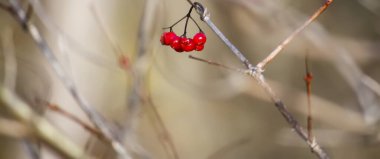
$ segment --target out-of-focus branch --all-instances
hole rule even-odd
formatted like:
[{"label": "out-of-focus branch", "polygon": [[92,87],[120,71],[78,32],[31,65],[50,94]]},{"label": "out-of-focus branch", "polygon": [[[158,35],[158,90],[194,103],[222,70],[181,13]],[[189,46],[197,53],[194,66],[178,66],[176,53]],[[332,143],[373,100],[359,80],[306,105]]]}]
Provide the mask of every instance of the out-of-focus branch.
[{"label": "out-of-focus branch", "polygon": [[0,134],[4,136],[15,138],[23,138],[27,137],[31,135],[30,129],[20,122],[13,120],[7,119],[0,117]]},{"label": "out-of-focus branch", "polygon": [[17,73],[17,65],[16,56],[14,50],[14,44],[13,37],[13,33],[11,28],[6,28],[4,32],[1,33],[1,42],[3,50],[4,64],[5,71],[4,72],[4,86],[5,86],[11,90],[13,90],[15,89],[15,85]]},{"label": "out-of-focus branch", "polygon": [[85,155],[81,148],[76,145],[66,137],[63,135],[47,121],[42,117],[35,113],[31,108],[31,107],[26,104],[10,91],[1,85],[0,88],[0,98],[2,103],[0,108],[8,111],[11,115],[17,119],[22,123],[30,128],[31,133],[35,136],[40,140],[47,144],[54,150],[66,158],[81,158],[85,159],[90,157]]},{"label": "out-of-focus branch", "polygon": [[97,138],[102,140],[106,140],[106,139],[103,134],[96,129],[91,126],[87,124],[83,121],[79,119],[79,118],[68,112],[64,110],[60,107],[58,105],[52,104],[48,104],[47,107],[51,110],[56,112],[64,116],[73,121],[81,126],[90,133],[96,136]]},{"label": "out-of-focus branch", "polygon": [[106,138],[110,141],[113,148],[120,158],[131,159],[130,155],[126,150],[121,142],[119,141],[111,128],[104,118],[94,108],[79,92],[73,81],[70,77],[65,71],[59,62],[57,58],[50,48],[37,27],[26,19],[26,13],[20,5],[18,0],[9,0],[12,8],[16,14],[15,15],[16,20],[20,23],[31,36],[35,43],[40,48],[41,52],[47,59],[54,71],[65,87],[76,101],[80,107],[85,113],[89,119],[93,122],[96,127],[99,128]]}]

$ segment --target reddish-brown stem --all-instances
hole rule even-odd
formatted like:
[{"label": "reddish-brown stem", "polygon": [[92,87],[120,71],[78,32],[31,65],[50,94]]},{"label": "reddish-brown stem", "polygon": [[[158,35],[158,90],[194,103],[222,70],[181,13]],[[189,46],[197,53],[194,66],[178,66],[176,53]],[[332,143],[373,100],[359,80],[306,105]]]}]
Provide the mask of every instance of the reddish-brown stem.
[{"label": "reddish-brown stem", "polygon": [[312,115],[311,98],[311,86],[313,77],[310,71],[309,66],[308,57],[308,53],[305,58],[305,62],[306,74],[304,78],[306,86],[307,96],[308,105],[307,110],[308,113],[307,118],[307,122],[308,138],[311,143],[313,137],[312,136]]},{"label": "reddish-brown stem", "polygon": [[86,130],[92,134],[96,136],[100,139],[102,140],[106,140],[106,139],[103,134],[96,129],[91,126],[87,124],[83,121],[74,115],[64,110],[58,106],[59,105],[49,103],[47,106],[50,110],[58,113],[66,117],[71,120],[80,125]]},{"label": "reddish-brown stem", "polygon": [[189,58],[195,60],[206,63],[212,65],[222,68],[230,70],[239,72],[243,73],[247,73],[244,70],[240,69],[227,66],[219,63],[204,59],[190,55],[189,54]]}]

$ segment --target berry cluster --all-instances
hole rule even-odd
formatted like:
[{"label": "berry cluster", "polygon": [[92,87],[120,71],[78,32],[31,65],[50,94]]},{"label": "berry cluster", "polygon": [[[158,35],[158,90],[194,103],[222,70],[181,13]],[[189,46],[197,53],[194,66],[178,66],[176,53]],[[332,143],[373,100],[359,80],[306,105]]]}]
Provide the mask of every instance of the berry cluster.
[{"label": "berry cluster", "polygon": [[[186,16],[185,16],[171,26],[163,29],[170,29],[170,31],[168,32],[164,32],[162,35],[160,39],[162,45],[166,45],[171,47],[172,48],[177,52],[181,52],[202,51],[207,40],[206,36],[194,19],[191,17],[191,13],[193,9],[193,6],[192,6]],[[187,32],[187,27],[189,19],[190,19],[195,23],[199,30],[199,32],[192,37],[194,38],[187,38],[186,34]],[[185,27],[184,32],[181,36],[178,36],[174,31],[173,33],[173,28],[176,24],[185,19],[186,19]]]},{"label": "berry cluster", "polygon": [[204,33],[202,32],[195,34],[193,38],[188,38],[185,36],[178,36],[173,32],[164,32],[162,35],[160,40],[162,45],[170,45],[175,51],[179,52],[183,52],[183,51],[187,52],[194,51],[202,51],[204,48],[204,44],[205,44],[207,39]]}]

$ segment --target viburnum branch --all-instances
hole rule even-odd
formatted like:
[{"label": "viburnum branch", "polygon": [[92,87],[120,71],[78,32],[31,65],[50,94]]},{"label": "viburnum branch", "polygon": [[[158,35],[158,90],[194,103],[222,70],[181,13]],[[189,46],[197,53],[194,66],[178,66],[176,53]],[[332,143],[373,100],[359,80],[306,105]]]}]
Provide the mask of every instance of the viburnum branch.
[{"label": "viburnum branch", "polygon": [[264,67],[278,55],[284,48],[287,45],[301,32],[309,25],[326,10],[330,5],[333,1],[334,0],[326,0],[322,6],[306,21],[298,28],[292,33],[280,44],[264,59],[259,63],[255,66],[259,69],[264,71]]},{"label": "viburnum branch", "polygon": [[[248,68],[244,72],[255,79],[260,86],[264,89],[275,105],[278,110],[293,129],[300,137],[300,138],[306,142],[316,156],[321,159],[329,159],[329,156],[327,154],[316,141],[315,139],[309,141],[307,132],[306,132],[295,118],[286,107],[282,100],[278,97],[270,86],[266,81],[262,73],[263,71],[262,69],[265,64],[258,65],[257,67],[253,66],[237,48],[230,42],[218,28],[214,25],[210,19],[210,15],[207,10],[204,6],[197,2],[192,2],[191,0],[187,0],[196,10],[201,17],[201,19],[207,23],[208,25],[240,60]],[[289,43],[292,39],[316,18],[333,2],[330,0],[325,3],[306,23],[294,32],[292,36],[285,41],[285,43]],[[190,58],[207,63],[211,65],[218,66],[226,68],[220,64],[206,60],[201,59],[190,56]],[[282,45],[279,49],[275,49],[277,53],[282,50],[285,45]]]},{"label": "viburnum branch", "polygon": [[251,64],[250,63],[246,57],[235,47],[215,25],[215,24],[211,21],[209,12],[208,12],[207,8],[203,7],[204,6],[197,2],[192,3],[190,2],[192,1],[188,0],[189,3],[191,3],[197,12],[201,17],[201,18],[215,33],[227,46],[241,62],[245,65],[247,69],[254,69],[253,65]]},{"label": "viburnum branch", "polygon": [[[45,56],[52,67],[54,71],[58,77],[63,83],[66,88],[70,93],[75,100],[88,117],[110,142],[112,146],[117,153],[119,158],[127,159],[131,159],[130,154],[126,150],[123,145],[118,139],[111,128],[102,115],[97,112],[94,108],[78,91],[73,81],[70,77],[64,70],[60,63],[59,63],[57,58],[48,45],[46,41],[37,27],[33,24],[27,21],[27,17],[26,12],[20,5],[18,0],[9,0],[11,5],[12,11],[16,14],[12,14],[19,23],[24,27],[25,31],[29,33],[32,38],[41,51],[41,53]],[[29,1],[35,1],[31,0]]]}]

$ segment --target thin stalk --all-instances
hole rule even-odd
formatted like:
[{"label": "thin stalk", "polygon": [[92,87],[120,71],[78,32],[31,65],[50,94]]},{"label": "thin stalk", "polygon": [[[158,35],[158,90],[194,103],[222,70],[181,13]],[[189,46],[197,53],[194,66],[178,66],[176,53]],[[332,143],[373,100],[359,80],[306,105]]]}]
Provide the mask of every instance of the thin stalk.
[{"label": "thin stalk", "polygon": [[259,63],[255,66],[259,69],[264,71],[264,67],[276,57],[284,48],[287,45],[300,33],[308,26],[318,17],[326,10],[333,1],[334,0],[327,0],[313,15],[298,28],[292,33],[281,43],[264,59]]}]

